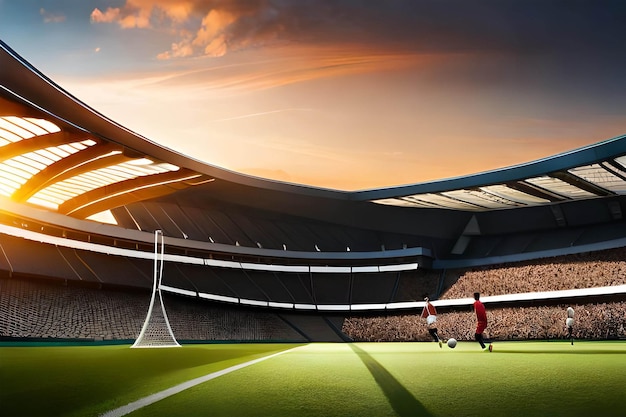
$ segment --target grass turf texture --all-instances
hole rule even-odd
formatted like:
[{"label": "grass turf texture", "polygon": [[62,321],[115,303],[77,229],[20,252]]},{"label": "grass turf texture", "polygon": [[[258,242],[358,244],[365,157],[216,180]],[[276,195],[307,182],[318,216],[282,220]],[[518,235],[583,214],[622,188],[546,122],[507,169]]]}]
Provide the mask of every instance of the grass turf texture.
[{"label": "grass turf texture", "polygon": [[[626,416],[626,342],[577,342],[573,347],[566,341],[553,342],[495,342],[493,353],[482,352],[476,343],[459,343],[456,349],[440,348],[434,343],[387,343],[311,344],[201,384],[132,413],[131,416],[323,416],[518,416]],[[82,347],[0,347],[0,414],[4,416],[96,415],[185,381],[298,345],[250,344],[227,345],[190,345],[174,349],[130,349],[126,346]]]}]

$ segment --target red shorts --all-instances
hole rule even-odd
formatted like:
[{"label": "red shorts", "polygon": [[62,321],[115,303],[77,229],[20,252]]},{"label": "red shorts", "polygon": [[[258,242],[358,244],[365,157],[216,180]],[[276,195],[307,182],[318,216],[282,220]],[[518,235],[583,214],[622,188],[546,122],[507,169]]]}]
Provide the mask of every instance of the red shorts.
[{"label": "red shorts", "polygon": [[482,334],[486,328],[487,326],[487,322],[479,322],[477,323],[476,332],[474,333],[478,334]]}]

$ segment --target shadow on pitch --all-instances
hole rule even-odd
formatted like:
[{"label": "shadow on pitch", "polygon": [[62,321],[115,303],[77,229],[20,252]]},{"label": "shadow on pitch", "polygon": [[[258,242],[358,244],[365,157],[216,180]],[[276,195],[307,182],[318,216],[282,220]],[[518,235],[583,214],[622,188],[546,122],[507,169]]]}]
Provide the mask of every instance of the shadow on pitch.
[{"label": "shadow on pitch", "polygon": [[400,417],[406,417],[423,416],[427,417],[431,415],[417,399],[401,384],[379,363],[366,352],[353,344],[350,344],[351,348],[359,357],[368,369],[384,393],[395,412]]}]

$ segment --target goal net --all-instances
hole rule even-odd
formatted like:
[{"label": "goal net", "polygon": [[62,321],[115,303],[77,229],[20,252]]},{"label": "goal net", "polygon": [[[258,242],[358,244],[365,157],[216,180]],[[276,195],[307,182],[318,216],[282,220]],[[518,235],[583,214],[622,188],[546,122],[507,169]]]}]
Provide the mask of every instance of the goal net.
[{"label": "goal net", "polygon": [[150,303],[146,318],[138,337],[131,348],[177,347],[180,346],[175,337],[171,328],[162,299],[160,287],[163,274],[164,250],[164,238],[161,230],[155,230],[154,257],[153,288]]}]

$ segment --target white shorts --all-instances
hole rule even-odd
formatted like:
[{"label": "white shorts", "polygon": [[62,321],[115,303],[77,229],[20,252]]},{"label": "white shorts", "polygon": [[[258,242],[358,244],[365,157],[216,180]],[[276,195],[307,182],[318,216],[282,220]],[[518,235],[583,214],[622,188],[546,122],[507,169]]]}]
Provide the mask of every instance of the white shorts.
[{"label": "white shorts", "polygon": [[569,316],[566,320],[566,325],[568,328],[572,328],[574,325],[574,319],[570,317]]},{"label": "white shorts", "polygon": [[428,325],[431,325],[435,323],[436,321],[436,315],[429,315],[426,320]]}]

